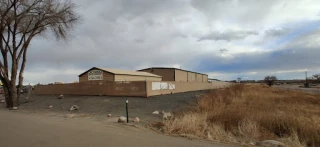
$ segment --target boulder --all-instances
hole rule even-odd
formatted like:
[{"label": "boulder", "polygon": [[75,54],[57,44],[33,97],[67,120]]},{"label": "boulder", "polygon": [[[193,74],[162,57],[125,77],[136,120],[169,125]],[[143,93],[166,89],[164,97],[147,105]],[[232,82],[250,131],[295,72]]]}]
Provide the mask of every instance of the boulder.
[{"label": "boulder", "polygon": [[65,118],[72,118],[76,117],[76,114],[67,114],[66,113]]},{"label": "boulder", "polygon": [[126,122],[127,118],[126,120],[126,117],[122,116],[120,116],[118,120],[119,123],[122,123]]},{"label": "boulder", "polygon": [[159,115],[159,111],[155,111],[151,114],[158,115]]},{"label": "boulder", "polygon": [[282,143],[278,141],[272,140],[265,140],[257,143],[258,146],[267,147],[282,147],[286,146]]},{"label": "boulder", "polygon": [[141,120],[137,117],[135,117],[133,121],[134,122],[139,123],[140,121]]},{"label": "boulder", "polygon": [[108,114],[107,117],[111,117],[112,115],[113,114]]},{"label": "boulder", "polygon": [[54,107],[51,105],[47,107],[49,108],[47,109],[52,109]]},{"label": "boulder", "polygon": [[63,99],[64,97],[64,95],[62,94],[57,98],[59,99]]},{"label": "boulder", "polygon": [[163,117],[163,119],[167,120],[168,119],[172,118],[173,114],[169,112],[166,112],[162,111]]},{"label": "boulder", "polygon": [[78,110],[80,108],[76,105],[73,105],[69,110],[71,111]]}]

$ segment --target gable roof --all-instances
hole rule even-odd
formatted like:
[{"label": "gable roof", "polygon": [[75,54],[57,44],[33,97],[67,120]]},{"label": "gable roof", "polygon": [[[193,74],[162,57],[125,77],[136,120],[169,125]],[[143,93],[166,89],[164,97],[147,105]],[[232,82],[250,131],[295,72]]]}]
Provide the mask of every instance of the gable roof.
[{"label": "gable roof", "polygon": [[146,72],[138,71],[122,70],[117,69],[105,68],[100,68],[94,67],[90,69],[79,75],[80,76],[86,73],[91,70],[95,69],[99,69],[112,74],[119,75],[129,75],[140,76],[155,77],[163,77],[158,75],[157,75]]},{"label": "gable roof", "polygon": [[166,67],[150,67],[152,68],[147,68],[139,70],[137,71],[141,71],[151,69],[171,69],[183,71],[188,72],[199,74],[200,74],[208,76],[207,74],[200,73],[186,70],[176,68]]}]

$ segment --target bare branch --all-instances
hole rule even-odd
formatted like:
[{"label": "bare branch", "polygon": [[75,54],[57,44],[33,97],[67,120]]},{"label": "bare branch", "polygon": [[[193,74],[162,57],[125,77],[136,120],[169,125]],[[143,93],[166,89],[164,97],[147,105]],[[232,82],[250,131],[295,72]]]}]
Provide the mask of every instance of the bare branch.
[{"label": "bare branch", "polygon": [[[75,12],[75,4],[67,0],[0,0],[0,49],[3,58],[0,63],[0,80],[5,81],[9,95],[17,95],[12,93],[16,91],[16,86],[17,76],[19,73],[19,85],[22,85],[23,79],[23,73],[25,68],[27,51],[30,43],[34,37],[47,32],[50,31],[55,35],[57,39],[66,39],[70,30],[80,17]],[[8,105],[16,105],[17,103],[12,102]],[[11,67],[7,66],[11,60]],[[23,59],[20,66],[20,59]],[[10,61],[7,61],[9,57]],[[9,80],[9,74],[11,77]]]}]

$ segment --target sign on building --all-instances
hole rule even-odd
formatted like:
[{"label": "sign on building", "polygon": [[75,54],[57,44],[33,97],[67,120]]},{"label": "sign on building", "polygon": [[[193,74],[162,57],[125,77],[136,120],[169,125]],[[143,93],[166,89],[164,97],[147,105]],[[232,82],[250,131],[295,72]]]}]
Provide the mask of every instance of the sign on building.
[{"label": "sign on building", "polygon": [[161,85],[160,82],[152,82],[152,90],[160,90],[161,89]]},{"label": "sign on building", "polygon": [[165,82],[161,82],[160,84],[160,88],[163,89],[168,89],[168,83]]},{"label": "sign on building", "polygon": [[175,84],[169,83],[169,89],[172,89],[170,90],[175,89]]},{"label": "sign on building", "polygon": [[103,71],[99,70],[92,70],[88,72],[88,80],[103,80]]}]

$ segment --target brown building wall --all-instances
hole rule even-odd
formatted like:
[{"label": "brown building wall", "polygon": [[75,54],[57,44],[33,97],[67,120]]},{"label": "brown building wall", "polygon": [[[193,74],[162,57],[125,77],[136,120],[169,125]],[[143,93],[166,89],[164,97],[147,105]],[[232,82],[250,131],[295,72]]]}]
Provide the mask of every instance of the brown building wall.
[{"label": "brown building wall", "polygon": [[115,81],[160,81],[163,79],[160,77],[149,77],[141,76],[125,75],[115,75]]},{"label": "brown building wall", "polygon": [[83,82],[87,82],[88,80],[88,73],[86,73],[80,76],[79,77],[79,83]]},{"label": "brown building wall", "polygon": [[[186,71],[179,70],[175,70],[175,80],[173,81],[187,82],[188,78],[188,75]],[[163,81],[165,81],[164,79]]]},{"label": "brown building wall", "polygon": [[114,75],[110,73],[103,71],[103,80],[91,80],[89,81],[88,78],[88,72],[90,71],[87,72],[79,77],[79,82],[82,83],[80,82],[85,82],[100,81],[98,82],[109,81],[114,81]]},{"label": "brown building wall", "polygon": [[174,77],[175,75],[175,69],[162,69],[152,68],[154,69],[139,70],[142,71],[147,72],[157,75],[162,76],[162,80],[165,81],[175,81]]},{"label": "brown building wall", "polygon": [[195,82],[196,80],[196,74],[191,72],[186,73],[188,74],[188,82]]},{"label": "brown building wall", "polygon": [[166,94],[176,93],[192,91],[205,90],[221,88],[227,87],[233,84],[234,83],[215,81],[211,83],[196,82],[190,83],[192,82],[181,82],[163,81],[159,83],[167,83],[169,86],[167,87],[170,87],[170,83],[172,87],[173,84],[175,88],[173,89],[168,88],[166,89],[154,90],[154,88],[152,86],[154,85],[153,82],[149,81],[147,83],[147,96],[153,96],[157,95]]}]

